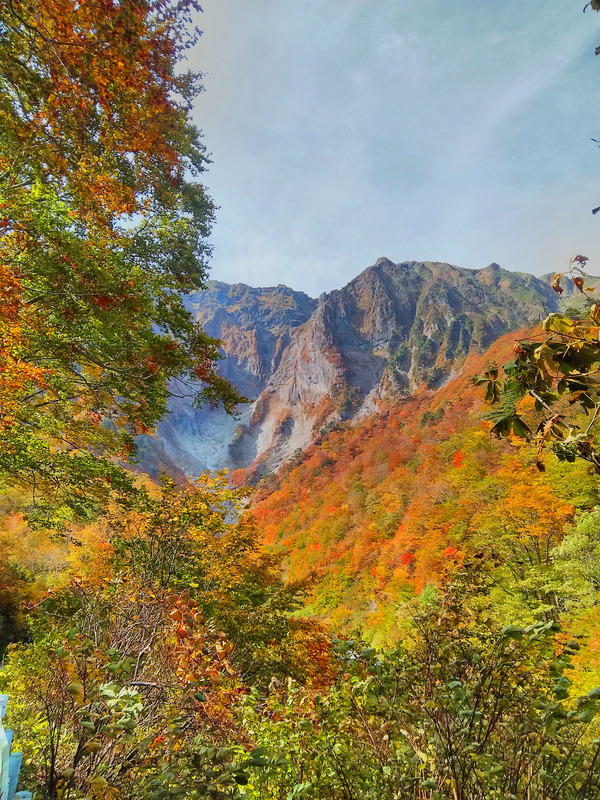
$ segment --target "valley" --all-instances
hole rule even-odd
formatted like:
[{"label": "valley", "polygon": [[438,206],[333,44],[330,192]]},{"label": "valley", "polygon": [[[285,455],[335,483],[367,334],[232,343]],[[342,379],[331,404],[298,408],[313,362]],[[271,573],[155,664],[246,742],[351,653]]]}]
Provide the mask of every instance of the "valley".
[{"label": "valley", "polygon": [[[453,572],[479,552],[503,564],[501,586],[488,597],[490,618],[500,624],[516,611],[501,593],[508,591],[518,596],[519,613],[532,620],[549,602],[538,595],[516,592],[510,557],[501,541],[507,536],[535,540],[527,525],[539,526],[547,555],[579,511],[594,508],[598,496],[595,482],[581,464],[564,465],[549,454],[542,473],[535,469],[535,453],[520,440],[500,441],[490,435],[493,415],[473,381],[491,366],[511,361],[515,339],[535,335],[537,322],[547,313],[567,309],[577,302],[577,288],[567,279],[563,298],[550,288],[550,280],[502,270],[497,264],[475,271],[430,262],[396,264],[381,258],[342,289],[315,299],[282,286],[265,289],[211,283],[205,293],[189,298],[188,307],[210,335],[221,338],[223,375],[253,402],[242,405],[236,420],[221,411],[196,409],[173,398],[153,444],[163,465],[177,465],[173,475],[226,468],[232,485],[253,487],[252,510],[266,548],[281,558],[285,580],[309,585],[304,614],[332,623],[336,629],[359,632],[378,646],[391,646],[403,635],[401,618],[414,598],[444,585]],[[518,580],[523,587],[549,559],[538,554]],[[141,460],[146,472],[158,472],[149,460]],[[521,511],[509,522],[507,505]]]}]

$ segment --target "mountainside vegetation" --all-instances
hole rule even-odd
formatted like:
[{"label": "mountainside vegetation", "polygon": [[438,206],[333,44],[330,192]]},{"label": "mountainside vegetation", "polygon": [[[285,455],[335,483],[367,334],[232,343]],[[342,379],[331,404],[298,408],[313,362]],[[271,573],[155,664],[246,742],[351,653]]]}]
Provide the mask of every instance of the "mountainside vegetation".
[{"label": "mountainside vegetation", "polygon": [[317,444],[274,476],[259,484],[253,509],[268,546],[285,557],[286,574],[291,580],[311,579],[310,610],[352,630],[355,625],[380,645],[391,645],[400,633],[408,601],[441,586],[463,562],[479,557],[490,571],[489,615],[502,624],[517,614],[522,620],[554,619],[568,600],[561,595],[564,578],[555,551],[579,513],[596,507],[598,483],[582,462],[567,465],[548,455],[543,473],[536,469],[536,452],[515,436],[502,445],[489,435],[494,423],[486,411],[482,392],[471,383],[491,361],[508,358],[516,335],[511,333],[496,342],[485,355],[469,358],[461,375],[437,391],[426,390],[355,426],[346,424],[326,433]]},{"label": "mountainside vegetation", "polygon": [[503,443],[492,438],[482,392],[471,379],[509,354],[516,335],[508,334],[482,356],[471,354],[462,374],[439,390],[424,389],[358,424],[337,424],[277,475],[263,478],[250,513],[247,488],[232,489],[227,476],[205,476],[183,490],[165,478],[162,487],[141,478],[127,508],[115,498],[95,520],[70,521],[57,530],[26,522],[20,489],[5,494],[0,539],[3,566],[2,635],[7,657],[0,684],[11,693],[10,720],[25,758],[21,779],[45,798],[406,798],[591,798],[599,796],[597,710],[600,679],[600,634],[597,623],[600,564],[600,525],[597,508],[598,480],[582,460],[571,465],[545,455],[545,472],[535,468],[536,453],[515,436]]},{"label": "mountainside vegetation", "polygon": [[[208,159],[189,115],[199,76],[179,72],[178,63],[197,36],[191,31],[195,0],[0,0],[0,612],[0,690],[11,695],[7,723],[23,756],[20,783],[38,800],[588,800],[600,797],[600,539],[599,480],[595,465],[597,306],[591,302],[559,315],[555,289],[529,276],[503,272],[497,265],[472,272],[437,263],[394,264],[384,259],[318,303],[285,287],[261,290],[212,284],[206,294],[189,294],[204,285],[206,243],[214,208],[198,180]],[[244,391],[261,390],[237,446],[268,418],[284,440],[304,420],[303,450],[274,452],[255,471],[215,472],[185,481],[186,469],[139,435],[151,432],[166,410],[169,395],[233,409]],[[136,441],[174,467],[177,479],[132,472]],[[239,373],[218,372],[219,340],[235,351],[247,384],[230,383]],[[511,327],[534,322],[540,295],[557,304],[542,325],[512,334]],[[557,453],[532,448],[526,438],[535,424]],[[206,332],[189,313],[203,309]],[[504,383],[497,375],[514,354]],[[256,492],[244,484],[261,476]]]}]

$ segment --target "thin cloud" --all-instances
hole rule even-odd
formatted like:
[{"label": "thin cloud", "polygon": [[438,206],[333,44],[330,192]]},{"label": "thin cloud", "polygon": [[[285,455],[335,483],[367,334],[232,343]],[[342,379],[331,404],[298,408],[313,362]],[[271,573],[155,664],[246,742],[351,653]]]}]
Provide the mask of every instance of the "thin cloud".
[{"label": "thin cloud", "polygon": [[[431,258],[474,267],[497,261],[507,268],[524,269],[529,262],[560,260],[569,249],[597,252],[597,221],[588,211],[600,202],[591,172],[599,155],[588,143],[595,127],[597,65],[593,55],[597,18],[559,4],[543,11],[512,0],[499,4],[474,4],[472,0],[413,2],[350,0],[308,0],[301,4],[288,0],[205,0],[204,32],[193,62],[209,72],[196,115],[215,160],[206,181],[220,209],[214,239],[213,277],[259,284],[284,282],[315,294],[342,284],[383,253],[394,259]],[[545,262],[538,272],[554,268]]]}]

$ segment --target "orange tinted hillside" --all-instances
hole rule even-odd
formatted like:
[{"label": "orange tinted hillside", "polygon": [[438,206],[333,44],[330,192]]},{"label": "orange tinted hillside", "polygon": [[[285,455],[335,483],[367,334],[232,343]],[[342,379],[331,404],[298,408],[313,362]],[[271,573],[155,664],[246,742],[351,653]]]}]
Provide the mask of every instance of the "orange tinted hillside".
[{"label": "orange tinted hillside", "polygon": [[545,474],[534,469],[530,448],[499,441],[489,435],[490,424],[481,419],[488,410],[471,379],[492,364],[510,361],[515,338],[536,332],[532,329],[503,336],[483,355],[469,355],[459,376],[437,391],[424,390],[412,397],[382,408],[378,415],[333,432],[305,452],[300,462],[281,469],[275,490],[269,492],[266,483],[259,487],[253,509],[267,546],[285,554],[286,577],[294,580],[314,576],[309,610],[342,625],[361,624],[375,635],[393,638],[398,603],[422,591],[429,584],[440,584],[463,558],[484,546],[494,547],[507,505],[512,514],[507,534],[528,545],[531,531],[551,531],[552,544],[558,541],[573,512],[568,484],[557,498],[550,484],[554,460]]}]

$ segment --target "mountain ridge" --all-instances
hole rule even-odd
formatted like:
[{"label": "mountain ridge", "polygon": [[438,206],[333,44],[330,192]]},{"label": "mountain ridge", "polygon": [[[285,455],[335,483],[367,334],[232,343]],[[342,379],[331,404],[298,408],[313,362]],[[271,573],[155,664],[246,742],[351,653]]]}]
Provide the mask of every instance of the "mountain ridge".
[{"label": "mountain ridge", "polygon": [[242,472],[237,479],[255,481],[310,445],[324,427],[350,419],[360,419],[375,412],[386,399],[410,396],[424,387],[437,388],[457,373],[469,352],[482,352],[502,334],[539,320],[549,310],[558,310],[558,298],[547,282],[526,273],[511,273],[494,263],[475,271],[439,262],[394,262],[383,256],[342,287],[314,298],[283,285],[259,288],[210,280],[206,290],[186,297],[186,306],[208,334],[221,340],[224,357],[219,371],[251,401],[242,407],[237,421],[221,412],[194,409],[186,399],[171,398],[167,417],[158,426],[158,442],[143,467],[156,475],[158,462],[179,464],[182,472],[193,475],[225,467]]}]

